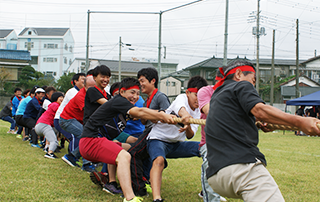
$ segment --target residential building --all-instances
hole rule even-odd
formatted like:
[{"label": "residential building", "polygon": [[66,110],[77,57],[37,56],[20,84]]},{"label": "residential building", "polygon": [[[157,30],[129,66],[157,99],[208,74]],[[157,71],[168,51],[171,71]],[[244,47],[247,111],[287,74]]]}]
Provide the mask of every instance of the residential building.
[{"label": "residential building", "polygon": [[300,70],[302,70],[304,74],[305,75],[310,78],[319,83],[320,83],[320,56],[316,56],[314,57],[309,59],[305,61],[300,64],[301,65]]},{"label": "residential building", "polygon": [[19,50],[29,50],[31,55],[31,59],[30,63],[35,69],[35,70],[43,73],[46,75],[52,75],[55,79],[59,79],[71,64],[74,56],[73,52],[74,48],[74,39],[71,32],[70,28],[37,28],[27,27],[22,30],[18,36],[18,43],[17,45]]},{"label": "residential building", "polygon": [[17,48],[17,36],[14,30],[12,29],[0,29],[0,49],[5,49],[16,50]]},{"label": "residential building", "polygon": [[5,80],[12,82],[10,83],[17,83],[22,70],[25,66],[29,65],[29,61],[31,60],[31,57],[29,52],[24,50],[14,50],[4,49],[0,49],[0,68],[5,68],[5,71],[9,73],[9,77]]}]

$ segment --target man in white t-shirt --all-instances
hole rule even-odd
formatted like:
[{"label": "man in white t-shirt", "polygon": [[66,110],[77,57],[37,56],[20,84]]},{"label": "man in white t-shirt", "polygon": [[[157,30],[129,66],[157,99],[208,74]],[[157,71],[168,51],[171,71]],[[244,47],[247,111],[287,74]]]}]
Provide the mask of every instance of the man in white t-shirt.
[{"label": "man in white t-shirt", "polygon": [[164,201],[161,197],[161,181],[163,169],[167,166],[166,158],[183,158],[196,156],[200,157],[199,150],[199,142],[189,141],[185,141],[186,138],[189,139],[193,138],[198,128],[198,124],[188,124],[189,117],[190,118],[200,119],[200,113],[197,96],[197,93],[200,88],[207,85],[206,80],[199,76],[193,76],[188,83],[188,89],[186,90],[186,94],[179,95],[166,111],[167,114],[173,114],[181,117],[185,125],[181,124],[171,125],[159,122],[151,130],[148,137],[147,149],[153,164],[150,173],[150,178],[153,195],[153,201],[158,202]]}]

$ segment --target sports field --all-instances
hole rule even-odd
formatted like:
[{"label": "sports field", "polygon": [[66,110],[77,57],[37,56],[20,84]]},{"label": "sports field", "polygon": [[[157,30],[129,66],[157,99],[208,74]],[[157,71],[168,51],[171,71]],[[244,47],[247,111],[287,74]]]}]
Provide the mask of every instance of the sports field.
[{"label": "sports field", "polygon": [[[0,201],[109,201],[124,201],[118,196],[112,196],[102,191],[102,189],[91,182],[87,173],[78,168],[72,168],[60,159],[47,159],[43,157],[45,153],[40,149],[31,147],[28,143],[16,138],[14,134],[7,134],[9,127],[8,123],[0,120]],[[280,188],[285,200],[290,202],[307,201],[313,202],[320,201],[320,137],[295,136],[292,132],[287,131],[284,135],[282,131],[274,133],[261,133],[259,149],[266,155],[268,163],[267,168],[274,177]],[[199,158],[190,158],[186,159],[170,159],[168,167],[163,173],[162,196],[167,202],[200,202],[201,200],[197,194],[201,191],[200,176],[200,169],[202,160]],[[67,150],[63,148],[62,153],[55,154],[60,158],[65,154]],[[152,196],[144,197],[145,201],[152,201]],[[199,131],[194,140],[200,140],[200,134]],[[228,199],[228,201],[240,201],[242,200]]]}]

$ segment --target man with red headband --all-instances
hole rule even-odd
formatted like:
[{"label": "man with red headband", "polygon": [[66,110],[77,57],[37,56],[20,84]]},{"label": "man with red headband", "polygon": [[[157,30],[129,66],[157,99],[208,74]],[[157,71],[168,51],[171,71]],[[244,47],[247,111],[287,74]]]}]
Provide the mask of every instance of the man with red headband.
[{"label": "man with red headband", "polygon": [[171,115],[145,108],[134,107],[134,103],[139,99],[140,87],[139,80],[132,78],[126,78],[122,80],[120,87],[120,94],[102,105],[93,113],[87,121],[83,129],[83,133],[82,133],[79,146],[81,155],[85,158],[93,162],[104,162],[102,163],[117,165],[118,178],[124,195],[124,201],[138,202],[142,201],[142,199],[134,195],[132,188],[130,174],[130,165],[131,155],[122,148],[123,147],[130,148],[129,144],[119,142],[115,143],[105,137],[101,131],[106,123],[113,119],[116,115],[121,114],[125,117],[129,115],[135,118],[141,118],[151,120],[160,120],[169,123],[174,123]]},{"label": "man with red headband", "polygon": [[[316,123],[320,121],[313,118],[306,118],[285,113],[278,109],[265,104],[258,94],[254,86],[256,81],[255,70],[254,66],[250,62],[238,60],[223,68],[219,69],[223,77],[216,78],[220,81],[215,85],[215,91],[212,96],[205,129],[207,146],[207,158],[209,163],[209,167],[206,172],[209,183],[213,190],[223,196],[231,198],[239,198],[245,201],[285,201],[276,183],[271,175],[266,168],[266,159],[257,146],[259,141],[258,136],[258,130],[255,124],[256,120],[263,121],[269,123],[280,124],[299,127],[308,134],[320,134],[320,130],[316,127]],[[266,132],[271,130],[266,129],[264,125],[260,128]]]},{"label": "man with red headband", "polygon": [[[183,158],[196,156],[200,157],[199,150],[199,142],[191,141],[185,141],[186,138],[189,139],[193,138],[198,128],[198,124],[182,124],[170,125],[158,122],[151,130],[147,138],[147,150],[150,156],[152,163],[152,167],[150,173],[150,178],[153,196],[153,201],[158,202],[162,202],[161,191],[162,172],[167,166],[166,158]],[[165,112],[168,114],[173,114],[182,117],[182,119],[187,120],[190,118],[200,119],[200,113],[197,96],[197,93],[200,88],[207,85],[207,81],[203,78],[199,76],[194,76],[189,80],[185,94],[180,94]]]}]

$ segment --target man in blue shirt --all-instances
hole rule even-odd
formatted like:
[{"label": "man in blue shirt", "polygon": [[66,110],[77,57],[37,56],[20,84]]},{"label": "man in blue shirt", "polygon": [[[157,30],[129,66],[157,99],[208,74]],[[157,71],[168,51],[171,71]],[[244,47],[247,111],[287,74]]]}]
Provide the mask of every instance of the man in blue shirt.
[{"label": "man in blue shirt", "polygon": [[40,148],[40,146],[38,144],[38,137],[34,130],[34,127],[36,123],[36,119],[39,112],[42,104],[41,101],[45,94],[45,91],[41,88],[37,88],[35,92],[35,95],[29,103],[27,104],[26,109],[23,116],[25,124],[29,129],[32,129],[31,134],[31,138],[32,142],[31,146]]}]

